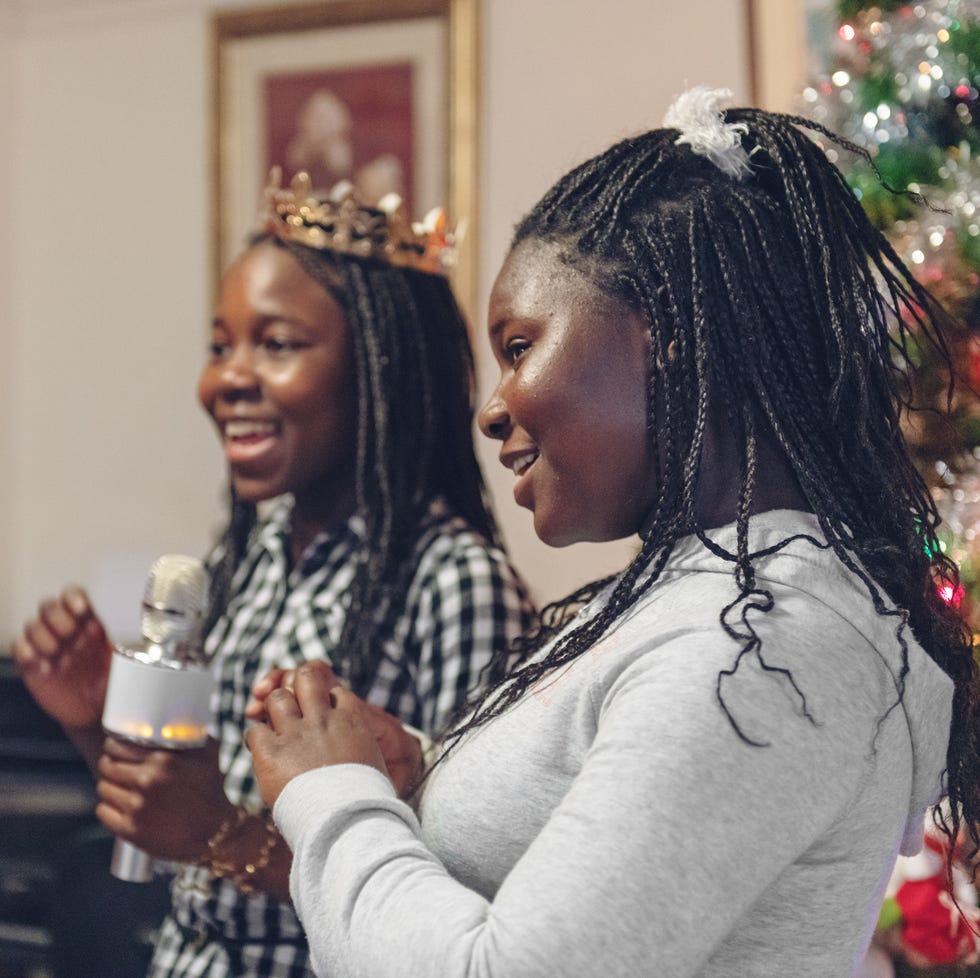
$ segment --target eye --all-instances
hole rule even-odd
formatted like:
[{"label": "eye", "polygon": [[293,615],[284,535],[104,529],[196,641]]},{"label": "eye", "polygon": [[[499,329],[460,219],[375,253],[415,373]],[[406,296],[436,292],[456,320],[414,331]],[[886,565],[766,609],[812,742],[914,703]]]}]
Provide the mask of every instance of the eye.
[{"label": "eye", "polygon": [[516,363],[531,347],[531,343],[525,339],[516,337],[508,340],[503,347],[503,355],[505,360],[512,365]]},{"label": "eye", "polygon": [[230,348],[228,343],[222,340],[213,339],[207,348],[210,359],[217,360],[225,356]]},{"label": "eye", "polygon": [[304,348],[307,344],[293,338],[281,336],[266,336],[262,342],[262,347],[270,354],[276,356],[292,353]]}]

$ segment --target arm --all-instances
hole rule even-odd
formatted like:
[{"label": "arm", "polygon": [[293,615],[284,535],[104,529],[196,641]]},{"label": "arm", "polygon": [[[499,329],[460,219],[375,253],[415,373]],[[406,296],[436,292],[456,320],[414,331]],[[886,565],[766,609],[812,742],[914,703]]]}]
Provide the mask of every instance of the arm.
[{"label": "arm", "polygon": [[[593,975],[629,976],[654,970],[661,975],[692,976],[777,876],[839,817],[863,779],[874,732],[873,704],[845,695],[854,675],[842,677],[840,709],[829,695],[820,725],[802,717],[781,682],[747,666],[729,700],[755,735],[769,736],[771,747],[752,747],[739,739],[713,699],[714,681],[728,660],[701,649],[682,648],[662,657],[661,650],[624,674],[596,707],[600,727],[572,786],[491,901],[453,879],[424,844],[414,818],[371,764],[343,745],[347,719],[326,719],[327,741],[319,753],[343,766],[321,767],[290,781],[276,802],[275,817],[294,850],[293,896],[310,933],[316,967],[326,973],[356,971],[374,975],[481,976]],[[520,707],[474,737],[453,761],[475,782],[521,726]],[[299,713],[283,714],[282,729],[256,730],[251,742],[262,787],[268,738],[292,738],[290,727],[307,719],[301,696]],[[338,697],[337,714],[347,708]]]}]

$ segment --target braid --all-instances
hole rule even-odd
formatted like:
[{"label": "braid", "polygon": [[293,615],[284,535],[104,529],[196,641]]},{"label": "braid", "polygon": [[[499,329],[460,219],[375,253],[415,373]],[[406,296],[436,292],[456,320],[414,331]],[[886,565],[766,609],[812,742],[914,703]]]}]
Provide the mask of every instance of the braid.
[{"label": "braid", "polygon": [[236,569],[245,554],[250,533],[256,522],[256,508],[254,504],[238,499],[233,488],[229,488],[229,501],[230,515],[228,525],[213,552],[215,557],[209,569],[209,594],[208,607],[202,631],[205,638],[223,614],[232,595],[232,580]]},{"label": "braid", "polygon": [[[260,236],[250,244],[268,243],[288,250],[308,275],[341,305],[351,334],[356,382],[358,429],[356,443],[356,507],[365,528],[335,665],[359,694],[364,695],[383,655],[383,645],[402,609],[416,568],[413,557],[420,521],[434,498],[443,497],[451,510],[492,543],[500,543],[472,440],[473,364],[467,326],[447,281],[442,277]],[[211,624],[222,615],[230,595],[231,576],[244,555],[248,536],[256,521],[254,508],[234,503],[212,591]]]},{"label": "braid", "polygon": [[[804,127],[870,159],[866,153],[806,119],[739,108],[725,113],[725,122],[744,124],[743,147],[751,160],[752,176],[737,183],[665,128],[629,138],[567,173],[517,225],[511,248],[529,239],[558,246],[559,258],[644,315],[649,325],[648,426],[657,471],[657,495],[637,554],[595,616],[568,630],[574,609],[610,582],[599,582],[544,610],[541,627],[519,646],[508,673],[498,675],[449,743],[508,708],[536,684],[593,645],[659,577],[679,537],[693,532],[714,549],[694,514],[709,412],[726,418],[741,457],[736,517],[736,554],[718,553],[732,562],[739,597],[720,612],[720,622],[739,647],[731,667],[718,676],[718,699],[740,737],[747,739],[725,705],[724,684],[747,656],[786,677],[806,712],[806,699],[790,674],[766,662],[753,621],[773,608],[773,595],[758,586],[748,540],[749,516],[760,471],[758,449],[761,436],[781,449],[827,541],[804,536],[814,547],[830,548],[863,583],[879,616],[893,618],[902,660],[897,705],[904,695],[909,630],[956,685],[946,778],[954,827],[980,823],[980,758],[977,673],[964,623],[938,596],[936,583],[957,580],[956,568],[938,549],[938,513],[901,437],[901,412],[910,408],[909,341],[930,344],[948,361],[943,312],[869,220],[841,174]],[[562,630],[545,655],[533,655]]]}]

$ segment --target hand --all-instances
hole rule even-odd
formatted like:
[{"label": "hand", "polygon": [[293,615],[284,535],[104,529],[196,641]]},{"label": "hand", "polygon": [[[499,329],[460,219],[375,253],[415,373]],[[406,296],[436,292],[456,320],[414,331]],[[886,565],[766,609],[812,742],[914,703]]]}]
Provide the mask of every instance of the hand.
[{"label": "hand", "polygon": [[224,792],[223,779],[218,764],[218,742],[210,739],[203,748],[187,750],[169,750],[146,748],[112,736],[105,739],[103,754],[99,761],[97,792],[100,800],[95,813],[113,834],[130,842],[157,858],[193,862],[207,854],[209,839],[233,809]]},{"label": "hand", "polygon": [[[420,742],[405,730],[399,719],[376,705],[361,701],[362,709],[369,727],[373,733],[383,756],[388,774],[401,798],[408,797],[421,779],[424,765]],[[245,714],[250,719],[260,721],[266,719],[266,700],[274,690],[282,688],[293,691],[295,682],[296,670],[275,668],[269,671],[254,686]],[[343,684],[335,676],[329,666],[322,664],[318,667],[328,671],[327,685]]]},{"label": "hand", "polygon": [[35,618],[26,624],[22,635],[13,643],[12,652],[25,684],[39,706],[66,728],[96,727],[100,726],[113,648],[101,621],[94,611],[84,589],[69,586],[59,596],[42,602]]},{"label": "hand", "polygon": [[270,693],[276,689],[283,688],[292,690],[295,678],[295,669],[274,668],[270,670],[257,681],[252,690],[244,712],[247,719],[262,721],[266,716],[266,701]]},{"label": "hand", "polygon": [[272,690],[265,699],[267,722],[256,724],[246,733],[246,743],[252,753],[255,772],[266,805],[271,809],[286,784],[298,775],[325,765],[356,763],[369,765],[388,775],[385,759],[369,720],[370,712],[354,694],[344,689],[326,664],[314,661],[305,663],[295,670],[292,690],[282,686]]},{"label": "hand", "polygon": [[383,757],[388,776],[402,799],[408,799],[420,783],[424,770],[424,760],[420,742],[405,730],[399,719],[373,704],[361,702],[362,711],[369,728],[374,735]]}]

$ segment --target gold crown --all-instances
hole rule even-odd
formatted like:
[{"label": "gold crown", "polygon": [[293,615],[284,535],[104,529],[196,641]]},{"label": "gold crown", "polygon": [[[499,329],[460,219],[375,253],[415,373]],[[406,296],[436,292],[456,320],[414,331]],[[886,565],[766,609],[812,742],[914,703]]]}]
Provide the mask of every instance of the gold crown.
[{"label": "gold crown", "polygon": [[281,186],[281,169],[277,166],[272,168],[266,188],[262,227],[280,239],[320,250],[333,251],[358,257],[383,261],[396,266],[412,268],[426,273],[444,275],[455,265],[460,230],[448,233],[445,213],[439,208],[431,210],[422,222],[413,222],[407,217],[400,195],[388,193],[374,206],[363,205],[357,198],[352,183],[342,180],[327,194],[314,192],[308,173],[296,173],[288,189]]}]

